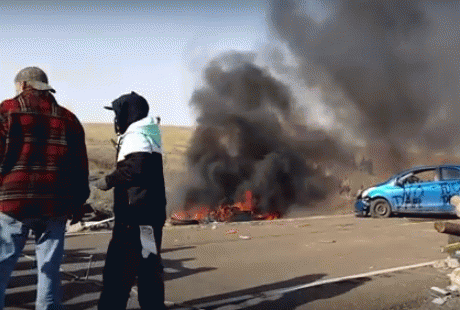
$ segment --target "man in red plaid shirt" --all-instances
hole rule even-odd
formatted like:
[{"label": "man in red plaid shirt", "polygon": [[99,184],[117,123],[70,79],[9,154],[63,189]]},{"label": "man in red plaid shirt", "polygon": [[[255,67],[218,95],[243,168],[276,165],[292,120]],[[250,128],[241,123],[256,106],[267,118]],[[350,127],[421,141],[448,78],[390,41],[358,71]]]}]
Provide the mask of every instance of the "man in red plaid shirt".
[{"label": "man in red plaid shirt", "polygon": [[60,283],[59,270],[64,250],[64,236],[67,217],[81,214],[82,207],[89,195],[88,172],[88,162],[85,143],[84,131],[76,116],[66,109],[58,105],[53,95],[54,89],[49,85],[46,73],[36,67],[27,67],[19,72],[14,80],[18,94],[15,98],[3,101],[0,106],[0,310],[4,307],[5,293],[11,273],[24,247],[30,230],[35,237],[38,276],[36,309],[60,309]]}]

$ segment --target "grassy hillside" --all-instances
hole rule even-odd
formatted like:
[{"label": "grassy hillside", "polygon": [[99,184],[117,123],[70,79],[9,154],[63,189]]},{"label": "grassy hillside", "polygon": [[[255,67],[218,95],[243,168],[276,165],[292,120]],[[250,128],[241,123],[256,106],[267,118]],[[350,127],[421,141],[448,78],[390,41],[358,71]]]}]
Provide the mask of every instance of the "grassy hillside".
[{"label": "grassy hillside", "polygon": [[[82,124],[85,130],[90,172],[93,177],[100,177],[114,169],[116,152],[111,139],[116,140],[116,136],[114,132],[113,124],[105,124],[98,123],[94,124]],[[174,126],[160,126],[162,133],[162,138],[164,154],[164,165],[165,181],[167,189],[174,188],[177,183],[182,180],[186,169],[185,162],[186,162],[184,154],[188,146],[189,140],[193,132],[193,128]],[[112,191],[105,192],[93,188],[89,202],[96,208],[105,211],[109,210],[112,203]],[[168,197],[168,201],[174,201],[173,197]],[[175,195],[171,191],[168,195]]]},{"label": "grassy hillside", "polygon": [[[97,123],[95,124],[83,124],[85,130],[89,161],[90,161],[90,169],[95,170],[108,170],[114,167],[115,159],[115,149],[110,139],[116,140],[113,124]],[[183,170],[184,158],[184,154],[187,148],[189,140],[193,132],[193,128],[176,126],[160,126],[162,133],[162,137],[165,159],[165,168],[175,170]]]}]

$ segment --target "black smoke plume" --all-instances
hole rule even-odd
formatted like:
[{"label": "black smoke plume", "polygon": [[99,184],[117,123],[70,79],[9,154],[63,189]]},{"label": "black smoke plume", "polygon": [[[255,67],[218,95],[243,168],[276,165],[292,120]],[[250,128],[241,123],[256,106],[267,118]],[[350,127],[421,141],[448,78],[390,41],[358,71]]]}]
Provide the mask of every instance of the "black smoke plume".
[{"label": "black smoke plume", "polygon": [[231,203],[239,201],[246,190],[251,190],[258,201],[258,206],[262,212],[277,211],[283,213],[292,205],[305,205],[324,198],[337,185],[333,179],[325,176],[322,169],[315,164],[319,161],[324,162],[337,162],[349,164],[353,160],[335,141],[322,132],[313,130],[296,122],[295,107],[289,88],[271,76],[268,70],[263,70],[253,63],[253,55],[232,52],[221,56],[209,64],[205,71],[204,79],[206,85],[193,93],[191,104],[199,114],[197,127],[188,150],[188,161],[195,183],[201,185],[188,188],[186,195],[186,206],[197,204],[205,204],[215,209],[221,202]]},{"label": "black smoke plume", "polygon": [[460,39],[459,33],[460,1],[361,0],[334,0],[317,1],[328,15],[322,22],[318,22],[307,13],[307,2],[288,0],[271,1],[271,21],[274,30],[299,59],[298,65],[306,85],[320,87],[326,104],[334,111],[342,110],[336,121],[353,130],[357,137],[366,139],[368,149],[384,168],[395,171],[409,166],[407,150],[412,147],[429,152],[448,151],[458,151],[457,143],[459,136],[459,55]]}]

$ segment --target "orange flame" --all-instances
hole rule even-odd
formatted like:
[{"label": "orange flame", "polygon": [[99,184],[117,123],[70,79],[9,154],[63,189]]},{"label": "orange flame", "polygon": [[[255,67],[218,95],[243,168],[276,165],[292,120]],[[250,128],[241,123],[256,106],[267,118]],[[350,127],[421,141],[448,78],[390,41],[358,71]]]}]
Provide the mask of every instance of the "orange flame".
[{"label": "orange flame", "polygon": [[234,207],[238,208],[240,211],[245,212],[250,212],[255,210],[255,206],[254,204],[252,191],[248,190],[245,192],[244,201],[238,202],[234,204]]},{"label": "orange flame", "polygon": [[232,220],[235,215],[242,212],[251,214],[251,218],[255,220],[272,220],[281,218],[281,213],[277,211],[266,213],[259,213],[252,191],[247,190],[244,195],[243,200],[237,202],[232,205],[223,204],[218,207],[217,210],[210,210],[210,207],[205,205],[193,205],[189,207],[187,211],[177,211],[172,214],[171,219],[179,221],[191,220],[202,221],[207,219],[214,220],[221,222],[227,222]]}]

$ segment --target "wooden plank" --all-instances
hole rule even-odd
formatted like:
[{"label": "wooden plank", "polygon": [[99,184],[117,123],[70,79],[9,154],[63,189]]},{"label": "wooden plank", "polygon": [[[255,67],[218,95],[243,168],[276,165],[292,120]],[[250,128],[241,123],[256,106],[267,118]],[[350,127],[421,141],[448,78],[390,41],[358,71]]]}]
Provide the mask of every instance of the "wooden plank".
[{"label": "wooden plank", "polygon": [[460,242],[456,242],[458,243],[453,243],[445,246],[443,247],[442,252],[453,252],[459,250],[460,250]]},{"label": "wooden plank", "polygon": [[436,221],[434,224],[434,228],[439,232],[441,233],[454,235],[459,236],[460,236],[460,225],[458,224],[445,221]]}]

